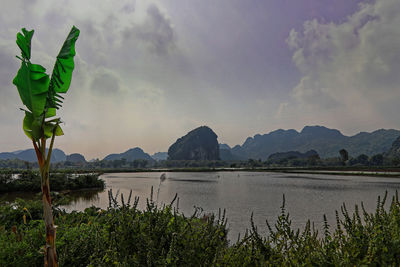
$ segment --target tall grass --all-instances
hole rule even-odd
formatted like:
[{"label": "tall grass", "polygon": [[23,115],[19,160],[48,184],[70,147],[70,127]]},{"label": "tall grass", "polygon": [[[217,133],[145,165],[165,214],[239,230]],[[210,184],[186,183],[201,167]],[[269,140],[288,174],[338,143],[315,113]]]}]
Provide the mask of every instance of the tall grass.
[{"label": "tall grass", "polygon": [[[168,205],[158,206],[151,195],[144,210],[137,210],[139,198],[132,198],[131,194],[126,198],[121,194],[109,192],[109,206],[106,211],[93,207],[87,209],[83,212],[68,212],[56,209],[55,221],[58,226],[57,235],[57,251],[61,266],[268,266],[273,265],[281,266],[314,265],[319,266],[400,265],[400,205],[397,193],[392,197],[390,206],[386,209],[387,194],[382,198],[378,198],[376,210],[369,214],[362,205],[355,207],[354,212],[350,213],[344,204],[336,214],[336,225],[329,225],[325,216],[323,228],[316,230],[309,220],[303,230],[293,228],[283,199],[280,213],[275,223],[266,222],[268,234],[261,236],[251,217],[251,227],[242,238],[230,245],[227,239],[227,230],[224,212],[214,215],[205,215],[197,208],[189,218],[183,215],[174,207],[177,197]],[[41,220],[40,203],[19,200],[15,204],[0,207],[0,266],[42,266],[42,247],[44,236],[44,226]]]}]

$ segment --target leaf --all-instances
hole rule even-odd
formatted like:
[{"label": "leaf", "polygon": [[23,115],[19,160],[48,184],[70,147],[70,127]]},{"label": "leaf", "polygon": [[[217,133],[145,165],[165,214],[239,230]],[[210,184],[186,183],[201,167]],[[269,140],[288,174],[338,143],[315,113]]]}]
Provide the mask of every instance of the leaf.
[{"label": "leaf", "polygon": [[61,127],[59,126],[61,125],[57,125],[56,127],[55,134],[56,136],[60,136],[64,135],[64,133]]},{"label": "leaf", "polygon": [[53,130],[56,126],[55,124],[46,122],[44,126],[44,137],[47,138],[51,138],[53,134]]},{"label": "leaf", "polygon": [[50,118],[51,117],[56,116],[56,109],[54,108],[48,108],[46,114],[46,118]]},{"label": "leaf", "polygon": [[28,62],[22,61],[21,66],[18,72],[13,81],[13,83],[17,88],[21,99],[23,103],[32,113],[35,118],[37,118],[43,114],[46,104],[47,92],[49,83],[49,79],[48,74],[44,73],[45,69],[39,65],[35,65]]},{"label": "leaf", "polygon": [[32,127],[33,117],[30,113],[26,112],[23,121],[23,130],[26,135],[32,140],[34,139],[33,136],[32,131]]},{"label": "leaf", "polygon": [[54,108],[58,109],[61,105],[63,98],[58,93],[66,93],[68,90],[71,82],[72,74],[74,68],[75,44],[80,32],[79,29],[73,26],[62,47],[57,57],[53,70],[50,81],[49,89],[48,106]]},{"label": "leaf", "polygon": [[63,135],[63,131],[59,125],[60,119],[56,119],[45,122],[45,118],[50,118],[56,116],[56,110],[61,106],[63,98],[60,94],[68,91],[71,82],[72,74],[74,68],[75,44],[80,32],[76,27],[72,28],[63,45],[57,57],[52,73],[51,80],[43,66],[30,63],[31,51],[31,42],[34,31],[28,31],[24,28],[18,33],[16,42],[21,51],[22,58],[18,57],[21,61],[21,66],[13,80],[13,84],[17,87],[22,103],[26,106],[25,115],[23,122],[23,129],[26,135],[31,139],[37,141],[42,137],[47,138],[52,137],[53,133],[57,136]]},{"label": "leaf", "polygon": [[44,112],[46,104],[46,99],[50,80],[48,75],[45,73],[46,69],[42,65],[32,64],[29,62],[31,51],[31,41],[34,31],[28,31],[23,27],[22,33],[18,33],[16,42],[21,50],[22,59],[21,66],[16,75],[13,81],[17,88],[21,99],[23,103],[30,111],[35,119],[42,115]]},{"label": "leaf", "polygon": [[31,55],[31,40],[34,33],[34,30],[28,31],[24,28],[22,30],[22,35],[21,33],[17,33],[17,38],[16,42],[19,47],[21,51],[21,54],[23,58],[29,60]]},{"label": "leaf", "polygon": [[25,116],[23,122],[23,128],[24,132],[31,140],[35,140],[36,141],[40,139],[42,134],[41,133],[41,124],[38,120],[34,118],[33,114],[27,111],[25,111]]},{"label": "leaf", "polygon": [[59,136],[64,135],[63,131],[59,125],[59,122],[55,123],[49,122],[45,122],[44,130],[44,134],[45,138],[51,138],[53,134],[53,133],[57,136]]}]

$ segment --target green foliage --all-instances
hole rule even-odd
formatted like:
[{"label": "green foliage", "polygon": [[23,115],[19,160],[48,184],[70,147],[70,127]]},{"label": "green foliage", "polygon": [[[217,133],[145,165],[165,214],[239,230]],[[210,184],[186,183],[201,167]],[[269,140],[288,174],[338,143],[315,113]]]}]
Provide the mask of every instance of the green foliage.
[{"label": "green foliage", "polygon": [[[152,200],[148,200],[146,211],[137,211],[138,198],[131,206],[130,197],[126,203],[121,195],[122,206],[118,204],[114,197],[110,196],[110,206],[106,211],[91,207],[82,212],[74,212],[70,213],[58,212],[55,216],[55,222],[58,226],[57,235],[57,249],[60,266],[152,266],[179,265],[187,266],[199,264],[211,265],[215,257],[227,247],[226,231],[226,222],[223,217],[217,219],[213,215],[201,217],[198,211],[192,217],[186,217],[180,214],[169,205],[159,209]],[[1,208],[5,218],[9,218],[9,222],[0,228],[0,266],[38,266],[42,264],[42,256],[38,249],[43,242],[44,234],[44,224],[33,216],[25,219],[26,225],[22,219],[27,210],[31,210],[33,205],[28,206],[25,202],[26,209],[14,208]]]},{"label": "green foliage", "polygon": [[384,156],[381,154],[375,154],[377,155],[373,155],[370,159],[370,161],[369,159],[371,165],[374,166],[382,166],[384,162]]},{"label": "green foliage", "polygon": [[[99,174],[79,174],[57,173],[50,173],[50,181],[52,186],[52,190],[58,191],[65,190],[75,190],[87,188],[98,188],[102,189],[106,186],[103,180],[99,178]],[[41,190],[41,178],[39,172],[29,171],[24,171],[19,174],[17,178],[13,176],[12,172],[8,172],[0,173],[0,192],[13,192],[17,191],[40,192]]]},{"label": "green foliage", "polygon": [[342,149],[339,151],[340,157],[342,162],[344,163],[349,159],[349,155],[347,151],[348,150]]},{"label": "green foliage", "polygon": [[367,155],[363,154],[362,154],[358,156],[357,157],[352,159],[349,161],[350,165],[357,165],[368,166],[369,164],[369,159]]},{"label": "green foliage", "polygon": [[[137,209],[138,198],[130,205],[131,195],[126,202],[121,194],[120,204],[110,192],[110,206],[106,211],[93,207],[87,209],[83,212],[68,213],[55,209],[55,221],[58,226],[57,235],[57,249],[60,266],[299,266],[359,266],[363,265],[382,266],[400,266],[400,205],[397,193],[393,198],[389,210],[384,208],[387,196],[378,199],[376,211],[372,213],[366,212],[361,203],[361,209],[356,205],[354,213],[350,214],[344,204],[340,212],[336,212],[336,227],[329,226],[325,216],[323,230],[318,234],[311,222],[307,223],[303,230],[292,229],[290,217],[286,210],[284,200],[279,217],[273,226],[266,222],[270,233],[261,237],[251,218],[251,228],[242,239],[229,246],[227,239],[226,221],[224,215],[204,215],[198,210],[190,217],[185,217],[170,205],[159,207],[150,199],[145,210],[141,211]],[[15,204],[0,207],[0,266],[42,266],[42,250],[38,249],[44,242],[44,223],[40,221],[41,211],[40,202],[29,202],[18,200]]]},{"label": "green foliage", "polygon": [[23,122],[23,129],[26,135],[32,140],[37,141],[41,138],[49,138],[54,134],[57,136],[64,134],[59,125],[59,119],[54,119],[46,121],[44,119],[56,116],[56,111],[61,105],[63,97],[59,94],[67,92],[71,82],[72,74],[74,67],[75,43],[79,35],[79,30],[73,26],[58,55],[50,78],[43,66],[31,63],[31,42],[34,31],[28,31],[23,27],[22,33],[18,33],[16,42],[21,51],[21,57],[17,57],[21,60],[21,66],[12,83],[17,87],[22,103],[26,106],[25,115]]}]

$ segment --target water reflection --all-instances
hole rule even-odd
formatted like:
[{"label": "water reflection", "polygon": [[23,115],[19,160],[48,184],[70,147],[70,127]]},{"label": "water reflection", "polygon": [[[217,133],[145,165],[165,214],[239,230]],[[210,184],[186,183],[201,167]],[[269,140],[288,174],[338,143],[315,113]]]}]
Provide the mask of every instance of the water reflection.
[{"label": "water reflection", "polygon": [[28,200],[40,199],[41,195],[41,193],[22,192],[13,192],[9,193],[0,193],[0,204],[5,203],[11,202],[15,201],[15,199],[19,198],[23,199]]},{"label": "water reflection", "polygon": [[[99,193],[106,191],[104,190],[99,190],[95,189],[93,190],[82,190],[64,193],[67,198],[69,202],[68,206],[72,206],[77,203],[84,202],[95,202],[99,200]],[[43,194],[39,193],[25,192],[12,192],[8,193],[0,194],[0,204],[3,203],[12,202],[19,198],[26,200],[40,200]],[[53,192],[57,195],[59,193]]]},{"label": "water reflection", "polygon": [[85,202],[95,202],[99,201],[99,193],[104,192],[104,190],[85,190],[81,191],[70,192],[68,195],[68,196],[71,200],[70,206],[71,205],[73,205],[77,203],[82,201]]},{"label": "water reflection", "polygon": [[243,233],[245,229],[250,227],[250,217],[253,212],[254,220],[260,232],[267,232],[266,219],[273,225],[280,213],[280,208],[282,204],[282,195],[286,196],[286,210],[290,213],[293,228],[303,228],[308,219],[314,222],[317,229],[321,229],[323,222],[323,215],[326,214],[329,224],[336,225],[335,216],[335,210],[339,210],[344,201],[350,213],[354,210],[354,205],[363,202],[367,212],[374,212],[378,195],[383,196],[388,191],[388,200],[400,186],[400,179],[387,177],[350,176],[312,174],[295,174],[255,172],[213,172],[209,173],[173,172],[167,173],[164,181],[160,182],[161,172],[153,172],[149,173],[129,173],[107,174],[102,176],[106,183],[106,191],[81,191],[71,194],[73,201],[64,207],[67,211],[82,210],[93,205],[105,209],[109,206],[108,190],[112,189],[114,194],[118,191],[127,199],[132,189],[132,200],[135,195],[139,197],[138,209],[146,209],[146,198],[150,197],[151,186],[154,193],[153,197],[160,205],[164,203],[169,204],[177,192],[179,199],[179,211],[188,216],[193,214],[195,207],[201,207],[205,213],[218,213],[219,208],[226,209],[229,229],[229,238],[232,240],[236,239],[239,232]]}]

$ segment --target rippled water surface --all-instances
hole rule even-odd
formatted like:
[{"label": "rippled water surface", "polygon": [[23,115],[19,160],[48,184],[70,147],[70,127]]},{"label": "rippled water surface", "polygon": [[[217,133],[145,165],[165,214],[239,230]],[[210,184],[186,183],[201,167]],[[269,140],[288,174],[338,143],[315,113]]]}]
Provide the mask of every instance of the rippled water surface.
[{"label": "rippled water surface", "polygon": [[387,190],[390,198],[400,186],[400,179],[394,178],[308,174],[291,174],[260,172],[172,172],[166,173],[166,179],[160,184],[160,177],[162,173],[153,172],[151,173],[128,173],[106,174],[101,177],[106,181],[107,189],[98,193],[88,193],[82,198],[67,206],[68,210],[82,210],[87,207],[93,205],[106,208],[109,202],[107,190],[112,189],[114,194],[118,191],[123,194],[126,200],[131,189],[134,196],[140,196],[139,208],[143,209],[150,194],[152,185],[154,189],[153,199],[157,201],[157,193],[159,188],[158,203],[170,203],[177,192],[179,199],[179,210],[186,215],[191,215],[195,207],[201,207],[205,213],[213,212],[217,213],[219,208],[226,210],[230,232],[229,237],[235,240],[239,232],[243,234],[244,230],[250,227],[250,217],[254,212],[254,220],[261,232],[266,232],[265,220],[274,223],[281,210],[283,194],[286,199],[286,208],[292,219],[292,226],[297,227],[303,227],[308,219],[315,222],[316,228],[320,227],[325,213],[331,225],[335,225],[335,210],[340,210],[340,206],[345,202],[349,210],[353,210],[354,205],[363,202],[367,210],[371,212],[375,209],[378,196],[383,196]]}]

